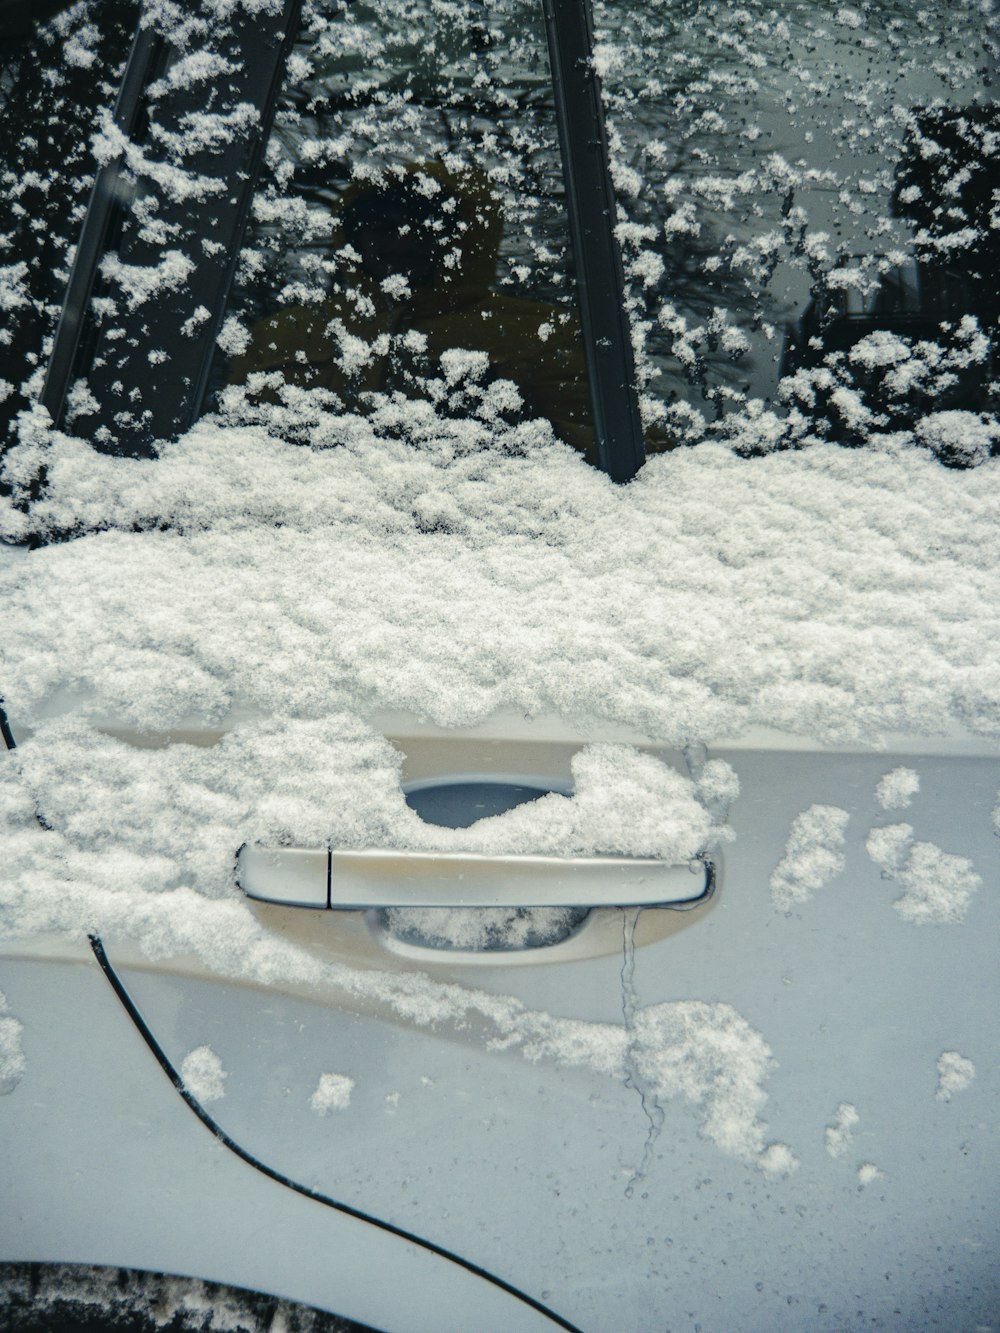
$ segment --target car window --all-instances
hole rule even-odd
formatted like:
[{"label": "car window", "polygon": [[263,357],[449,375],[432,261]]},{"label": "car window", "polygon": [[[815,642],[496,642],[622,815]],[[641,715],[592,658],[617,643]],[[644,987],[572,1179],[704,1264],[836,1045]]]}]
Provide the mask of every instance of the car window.
[{"label": "car window", "polygon": [[[743,5],[595,0],[597,55],[607,106],[631,314],[648,414],[682,438],[702,438],[708,425],[752,453],[821,437],[857,445],[886,432],[918,429],[926,414],[949,410],[977,415],[995,407],[991,355],[984,338],[997,334],[1000,258],[993,170],[1000,119],[995,106],[996,40],[979,4],[911,6],[884,0],[857,6]],[[956,437],[940,449],[947,462],[966,458]]]},{"label": "car window", "polygon": [[[972,2],[916,10],[887,1],[833,10],[688,3],[594,4],[594,56],[550,71],[548,53],[566,43],[533,0],[423,6],[414,0],[345,8],[316,1],[261,12],[206,5],[177,26],[168,8],[150,10],[125,62],[134,14],[83,0],[13,47],[4,64],[5,269],[7,417],[38,397],[54,419],[108,452],[147,454],[208,410],[230,423],[265,423],[284,438],[301,438],[324,421],[406,403],[489,430],[535,422],[604,467],[605,420],[594,421],[595,371],[611,329],[586,325],[593,269],[580,280],[581,254],[595,219],[613,220],[619,254],[606,254],[612,294],[623,263],[630,352],[611,381],[613,398],[641,398],[645,453],[716,437],[751,455],[828,439],[844,445],[915,443],[957,467],[978,463],[997,447],[995,357],[1000,269],[991,168],[998,130],[993,29]],[[598,115],[583,127],[583,155],[607,156],[616,199],[600,205],[576,177],[564,91],[578,76],[603,89]]]},{"label": "car window", "polygon": [[18,412],[38,397],[51,344],[61,313],[74,250],[94,182],[95,164],[91,139],[116,96],[136,22],[138,5],[95,0],[69,7],[42,26],[16,9],[4,18],[9,24],[7,40],[0,40],[0,303],[4,325],[0,338],[0,446]]},{"label": "car window", "polygon": [[293,48],[227,316],[216,379],[233,386],[219,396],[227,415],[253,418],[255,404],[290,401],[298,389],[317,390],[327,410],[371,413],[379,402],[400,395],[432,401],[455,416],[546,418],[565,441],[592,453],[592,431],[541,8],[529,0],[435,7],[431,18],[414,0],[395,0],[381,5],[312,6]]}]

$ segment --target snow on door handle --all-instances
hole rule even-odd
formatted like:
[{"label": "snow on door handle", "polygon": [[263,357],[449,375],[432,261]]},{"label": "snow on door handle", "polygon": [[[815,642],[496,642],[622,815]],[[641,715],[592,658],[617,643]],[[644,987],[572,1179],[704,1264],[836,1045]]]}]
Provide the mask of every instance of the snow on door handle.
[{"label": "snow on door handle", "polygon": [[600,855],[569,857],[524,854],[493,856],[473,853],[375,849],[335,850],[257,847],[245,844],[238,853],[237,880],[244,893],[254,899],[291,906],[345,910],[398,907],[670,907],[680,909],[692,908],[712,895],[715,885],[715,865],[705,858],[678,865],[653,858]]}]

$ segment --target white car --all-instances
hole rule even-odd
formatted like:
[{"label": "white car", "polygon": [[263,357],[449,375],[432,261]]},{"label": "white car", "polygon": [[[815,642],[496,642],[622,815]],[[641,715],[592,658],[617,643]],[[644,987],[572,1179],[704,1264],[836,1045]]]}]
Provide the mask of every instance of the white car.
[{"label": "white car", "polygon": [[53,13],[13,3],[0,59],[3,447],[0,821],[0,1323],[12,1329],[326,1329],[754,1333],[1000,1329],[1000,1150],[997,1105],[1000,543],[994,343],[1000,311],[994,200],[996,19],[979,3],[821,8],[632,3],[275,0],[80,0]]}]

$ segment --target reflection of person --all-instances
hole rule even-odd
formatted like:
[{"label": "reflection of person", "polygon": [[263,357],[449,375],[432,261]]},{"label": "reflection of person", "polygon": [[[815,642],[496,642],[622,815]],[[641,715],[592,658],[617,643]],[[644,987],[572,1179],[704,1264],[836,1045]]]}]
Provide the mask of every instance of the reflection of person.
[{"label": "reflection of person", "polygon": [[349,274],[324,304],[288,308],[261,321],[253,330],[250,348],[231,364],[230,381],[243,382],[251,372],[278,370],[290,384],[332,389],[346,405],[358,406],[365,392],[398,390],[417,393],[420,376],[436,373],[442,353],[454,348],[487,353],[490,378],[514,381],[529,416],[546,416],[563,439],[591,455],[592,431],[582,344],[576,315],[566,309],[493,290],[503,223],[485,179],[473,171],[453,175],[438,164],[420,164],[390,184],[356,183],[343,197],[339,256]]}]

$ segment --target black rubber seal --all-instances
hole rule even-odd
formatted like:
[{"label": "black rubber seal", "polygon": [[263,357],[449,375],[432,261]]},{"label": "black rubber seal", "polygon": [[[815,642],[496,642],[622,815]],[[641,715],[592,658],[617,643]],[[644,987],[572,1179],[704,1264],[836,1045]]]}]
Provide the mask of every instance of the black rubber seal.
[{"label": "black rubber seal", "polygon": [[93,933],[89,938],[96,960],[139,1033],[184,1102],[216,1139],[243,1161],[268,1178],[313,1201],[400,1238],[452,1263],[502,1290],[541,1314],[569,1333],[584,1333],[580,1329],[533,1297],[473,1262],[442,1246],[299,1183],[263,1163],[228,1135],[190,1092],[146,1023],[110,961],[100,938]]},{"label": "black rubber seal", "polygon": [[7,750],[14,750],[16,747],[16,742],[9,724],[8,717],[4,708],[2,700],[0,700],[0,733]]}]

